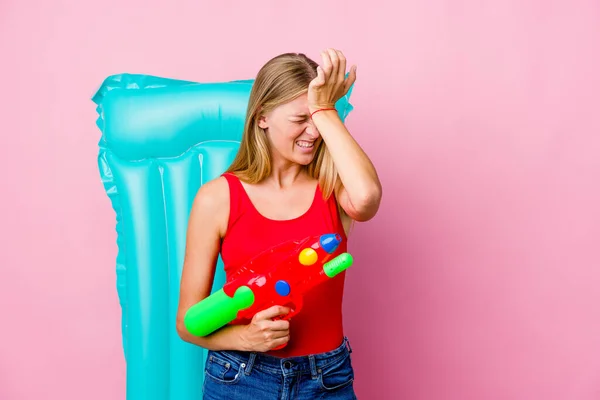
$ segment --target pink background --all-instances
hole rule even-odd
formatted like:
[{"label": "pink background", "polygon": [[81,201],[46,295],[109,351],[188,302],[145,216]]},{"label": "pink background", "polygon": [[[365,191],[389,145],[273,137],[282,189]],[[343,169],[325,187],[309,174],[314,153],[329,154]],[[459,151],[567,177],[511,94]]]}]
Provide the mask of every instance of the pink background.
[{"label": "pink background", "polygon": [[204,81],[252,78],[265,60],[283,51],[302,51],[315,58],[326,45],[341,48],[359,70],[352,102],[356,108],[346,123],[378,167],[385,191],[380,214],[370,223],[359,225],[350,243],[358,263],[348,275],[344,320],[353,345],[357,392],[360,399],[592,400],[600,397],[600,3],[593,1],[371,1],[367,2],[331,1],[179,2],[105,1],[1,1],[0,6],[0,107],[1,169],[3,176],[0,299],[2,326],[0,333],[0,398],[7,400],[36,399],[124,399],[125,381],[119,308],[115,284],[115,217],[101,184],[96,163],[98,132],[92,94],[108,74],[133,72]]}]

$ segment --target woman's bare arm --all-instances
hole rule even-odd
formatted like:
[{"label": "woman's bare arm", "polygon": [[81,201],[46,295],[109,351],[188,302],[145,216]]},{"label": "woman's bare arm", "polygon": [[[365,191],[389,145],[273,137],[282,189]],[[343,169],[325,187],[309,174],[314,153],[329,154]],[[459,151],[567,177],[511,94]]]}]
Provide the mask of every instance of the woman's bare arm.
[{"label": "woman's bare arm", "polygon": [[342,182],[343,187],[337,201],[351,219],[358,221],[366,221],[374,217],[379,208],[382,195],[382,187],[374,166],[369,158],[347,129],[334,108],[336,102],[347,93],[356,80],[356,66],[352,67],[346,78],[346,60],[342,52],[334,49],[328,49],[321,53],[323,65],[318,67],[318,76],[310,83],[308,93],[309,111],[314,114],[312,120],[326,144]]},{"label": "woman's bare arm", "polygon": [[201,186],[194,200],[188,223],[184,261],[180,289],[180,295],[177,316],[177,332],[184,341],[189,342],[210,350],[241,350],[240,330],[244,327],[238,326],[227,326],[205,337],[198,337],[190,334],[184,326],[184,318],[187,311],[190,307],[210,295],[215,272],[215,268],[220,249],[221,238],[227,225],[229,210],[229,192],[225,178],[220,177]]}]

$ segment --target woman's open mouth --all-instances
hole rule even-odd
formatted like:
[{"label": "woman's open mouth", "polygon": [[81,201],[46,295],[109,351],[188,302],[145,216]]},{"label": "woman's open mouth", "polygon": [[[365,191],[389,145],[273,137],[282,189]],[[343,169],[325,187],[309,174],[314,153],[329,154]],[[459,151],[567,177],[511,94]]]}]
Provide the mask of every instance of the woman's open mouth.
[{"label": "woman's open mouth", "polygon": [[314,148],[314,141],[312,141],[299,140],[295,142],[296,146],[297,146],[304,150],[312,150],[313,146]]}]

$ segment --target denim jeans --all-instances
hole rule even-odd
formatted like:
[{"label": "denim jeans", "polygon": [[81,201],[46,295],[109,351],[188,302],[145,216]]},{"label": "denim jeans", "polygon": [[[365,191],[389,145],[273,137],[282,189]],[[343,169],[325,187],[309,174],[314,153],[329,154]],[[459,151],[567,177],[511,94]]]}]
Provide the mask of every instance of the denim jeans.
[{"label": "denim jeans", "polygon": [[320,399],[343,400],[356,400],[353,386],[354,374],[350,355],[352,351],[348,340],[345,336],[342,344],[332,351],[304,356],[285,358],[274,357],[263,353],[232,351],[209,351],[207,355],[204,378],[204,400],[235,400],[239,399],[262,400],[309,400]]}]

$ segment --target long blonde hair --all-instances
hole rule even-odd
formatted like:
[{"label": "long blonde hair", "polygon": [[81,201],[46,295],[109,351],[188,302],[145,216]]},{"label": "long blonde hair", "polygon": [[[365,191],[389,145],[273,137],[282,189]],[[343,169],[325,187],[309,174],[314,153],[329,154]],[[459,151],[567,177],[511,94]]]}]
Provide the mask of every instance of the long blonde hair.
[{"label": "long blonde hair", "polygon": [[[301,95],[307,93],[309,84],[317,75],[316,71],[318,64],[302,53],[284,53],[269,60],[260,70],[257,75],[250,94],[244,129],[238,153],[226,172],[235,173],[242,181],[252,184],[258,183],[271,175],[271,160],[268,141],[263,129],[259,127],[258,122],[261,116],[268,113],[278,106],[293,100]],[[324,142],[322,140],[316,150],[315,158],[305,167],[310,177],[317,179],[324,198],[328,199],[333,193],[338,197],[342,186],[332,158]],[[338,210],[341,217],[344,211],[338,204]]]}]

